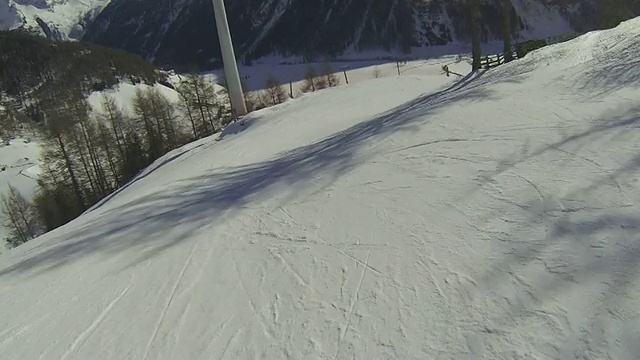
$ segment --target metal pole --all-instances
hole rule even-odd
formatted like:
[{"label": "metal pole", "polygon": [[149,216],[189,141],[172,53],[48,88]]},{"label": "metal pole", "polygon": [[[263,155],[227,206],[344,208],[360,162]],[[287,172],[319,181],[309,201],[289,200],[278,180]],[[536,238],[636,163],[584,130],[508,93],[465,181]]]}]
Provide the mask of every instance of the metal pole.
[{"label": "metal pole", "polygon": [[349,67],[349,65],[346,65],[341,68],[343,71],[346,83],[347,84],[349,84],[349,82],[347,74],[347,70]]},{"label": "metal pole", "polygon": [[247,115],[247,110],[235,56],[224,4],[223,0],[212,0],[213,4],[223,63],[225,76],[229,93],[232,109],[236,117]]}]

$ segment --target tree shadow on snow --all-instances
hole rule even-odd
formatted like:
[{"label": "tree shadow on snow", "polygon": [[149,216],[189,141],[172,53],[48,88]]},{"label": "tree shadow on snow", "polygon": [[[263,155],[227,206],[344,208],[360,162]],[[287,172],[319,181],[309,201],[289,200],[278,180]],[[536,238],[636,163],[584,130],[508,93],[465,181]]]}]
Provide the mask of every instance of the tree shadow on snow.
[{"label": "tree shadow on snow", "polygon": [[89,254],[100,253],[117,253],[132,248],[137,248],[140,255],[131,265],[151,258],[164,250],[187,240],[207,227],[222,223],[226,215],[256,200],[269,196],[268,190],[275,186],[284,186],[291,193],[304,188],[305,184],[320,176],[332,181],[356,167],[362,161],[360,149],[374,140],[378,141],[396,132],[427,123],[432,112],[449,105],[490,98],[492,92],[478,81],[485,72],[471,73],[445,90],[423,96],[315,143],[292,150],[267,161],[221,171],[212,171],[174,185],[172,189],[164,190],[95,216],[92,220],[77,219],[67,226],[50,235],[65,240],[58,242],[53,239],[40,245],[41,249],[25,259],[0,271],[0,275],[33,270],[44,271],[61,266]]},{"label": "tree shadow on snow", "polygon": [[[486,292],[504,291],[504,312],[488,320],[490,325],[508,329],[518,323],[530,322],[539,316],[556,319],[560,327],[570,327],[564,310],[549,305],[564,293],[572,290],[580,282],[593,281],[600,287],[597,294],[583,294],[582,298],[594,305],[594,313],[582,314],[588,325],[574,334],[575,338],[562,339],[567,347],[576,344],[577,348],[565,349],[539,349],[553,358],[571,353],[577,356],[604,356],[611,346],[623,350],[634,358],[640,358],[640,347],[632,338],[638,334],[631,334],[622,342],[602,347],[600,334],[610,332],[604,319],[616,321],[619,326],[626,327],[620,304],[631,296],[629,285],[636,286],[640,269],[640,217],[637,213],[637,205],[624,194],[635,186],[624,189],[619,180],[623,178],[632,182],[640,176],[640,154],[634,154],[627,161],[608,171],[594,172],[593,176],[560,196],[552,193],[554,189],[546,188],[539,194],[539,187],[532,183],[533,189],[521,208],[539,210],[530,212],[525,221],[529,226],[521,228],[515,225],[501,232],[510,236],[497,242],[502,245],[495,248],[496,261],[492,263],[492,270],[480,275],[476,285]],[[520,157],[516,156],[503,160],[496,171],[484,176],[485,181],[498,181],[497,176],[515,169],[517,165],[550,151],[555,151],[563,147],[573,146],[571,154],[588,160],[588,154],[580,155],[582,147],[599,139],[614,140],[622,136],[628,137],[626,143],[636,143],[635,139],[640,139],[640,106],[627,110],[614,119],[609,119],[606,115],[591,128],[563,139]],[[617,207],[603,201],[602,192],[617,192],[621,200]],[[505,201],[501,214],[508,214],[514,209]],[[537,226],[540,232],[538,237],[531,237],[530,226]],[[551,210],[544,202],[553,197],[557,206]],[[562,178],[562,174],[545,174],[549,177]],[[568,352],[559,354],[560,350]]]},{"label": "tree shadow on snow", "polygon": [[222,131],[217,137],[216,140],[221,140],[228,136],[235,135],[239,134],[239,133],[243,132],[252,126],[257,121],[257,117],[250,116],[240,121],[234,122],[226,126]]},{"label": "tree shadow on snow", "polygon": [[129,182],[101,200],[84,213],[89,213],[98,209],[105,205],[110,200],[137,182],[149,176],[159,169],[181,158],[185,155],[191,155],[195,153],[197,148],[200,151],[205,150],[211,146],[215,141],[219,141],[228,136],[232,135],[236,135],[246,130],[257,121],[257,117],[250,117],[240,122],[235,122],[230,124],[217,134],[215,134],[209,139],[213,139],[210,144],[201,143],[194,147],[191,147],[187,149],[178,149],[173,151],[173,154],[167,154],[142,171]]}]

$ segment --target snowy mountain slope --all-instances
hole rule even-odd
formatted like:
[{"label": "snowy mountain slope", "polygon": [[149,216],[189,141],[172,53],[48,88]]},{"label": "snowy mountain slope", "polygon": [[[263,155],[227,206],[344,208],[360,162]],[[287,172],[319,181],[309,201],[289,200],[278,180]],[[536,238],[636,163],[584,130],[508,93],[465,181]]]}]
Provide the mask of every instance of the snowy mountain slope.
[{"label": "snowy mountain slope", "polygon": [[640,355],[640,300],[638,218],[640,191],[638,183],[640,69],[634,56],[640,49],[640,17],[613,30],[592,34],[530,54],[524,59],[452,84],[453,78],[430,76],[382,79],[318,92],[250,116],[244,127],[234,124],[218,140],[207,138],[167,155],[107,202],[65,227],[0,256],[0,358],[183,358],[410,359],[453,358],[637,359]]},{"label": "snowy mountain slope", "polygon": [[54,39],[80,38],[83,34],[88,23],[108,4],[110,0],[0,0],[0,30],[9,30],[21,27],[28,28]]},{"label": "snowy mountain slope", "polygon": [[[420,49],[445,46],[452,47],[470,43],[470,19],[464,0],[409,0],[399,1],[377,0],[320,0],[312,2],[297,0],[246,0],[228,2],[227,10],[237,56],[247,63],[270,55],[309,60],[321,60],[325,57],[342,57],[351,52],[382,50],[397,57],[409,57]],[[220,51],[216,41],[216,31],[211,0],[186,0],[163,2],[152,0],[112,0],[88,28],[84,40],[133,52],[153,61],[157,65],[187,70],[196,67],[207,70],[220,64]],[[537,39],[594,29],[599,20],[598,3],[592,0],[513,0],[511,33],[515,40]],[[500,0],[482,1],[483,41],[503,40],[503,6]]]}]

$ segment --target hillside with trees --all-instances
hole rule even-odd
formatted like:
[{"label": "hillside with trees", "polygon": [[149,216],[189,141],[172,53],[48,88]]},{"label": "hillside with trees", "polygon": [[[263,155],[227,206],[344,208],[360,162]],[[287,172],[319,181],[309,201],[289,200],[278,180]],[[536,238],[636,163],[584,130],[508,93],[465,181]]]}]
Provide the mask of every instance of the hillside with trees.
[{"label": "hillside with trees", "polygon": [[80,92],[86,94],[91,91],[106,89],[125,79],[135,83],[143,82],[150,84],[162,80],[163,76],[149,63],[140,57],[123,51],[81,42],[55,41],[17,31],[0,31],[0,100],[10,98],[17,102],[18,106],[34,106],[41,100],[53,95],[58,88],[73,86]]},{"label": "hillside with trees", "polygon": [[[176,88],[178,101],[171,101],[159,90],[163,83],[171,87],[164,75],[140,57],[116,50],[79,42],[57,42],[17,32],[0,32],[0,135],[4,141],[29,132],[42,147],[41,172],[38,181],[39,188],[34,199],[26,199],[13,187],[2,198],[3,217],[11,235],[7,240],[9,246],[17,246],[42,233],[67,223],[131,180],[143,169],[168,152],[196,139],[208,136],[218,131],[231,120],[226,92],[216,88],[212,80],[198,75],[187,75]],[[121,106],[109,92],[104,92],[100,106],[90,106],[88,95],[97,91],[107,90],[123,84],[136,86],[136,91],[128,106]]]}]

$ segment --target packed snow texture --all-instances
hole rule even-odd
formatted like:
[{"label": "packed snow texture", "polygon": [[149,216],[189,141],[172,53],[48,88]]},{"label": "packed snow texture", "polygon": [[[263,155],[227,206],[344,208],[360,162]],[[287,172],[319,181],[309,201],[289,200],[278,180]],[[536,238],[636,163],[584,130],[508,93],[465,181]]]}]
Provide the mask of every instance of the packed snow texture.
[{"label": "packed snow texture", "polygon": [[120,191],[72,223],[0,256],[0,359],[124,359],[616,359],[640,359],[640,248],[639,229],[640,85],[640,18],[608,31],[591,33],[567,43],[548,47],[515,62],[459,80],[441,75],[407,76],[379,79],[314,93],[259,112],[213,136],[167,154]]}]

